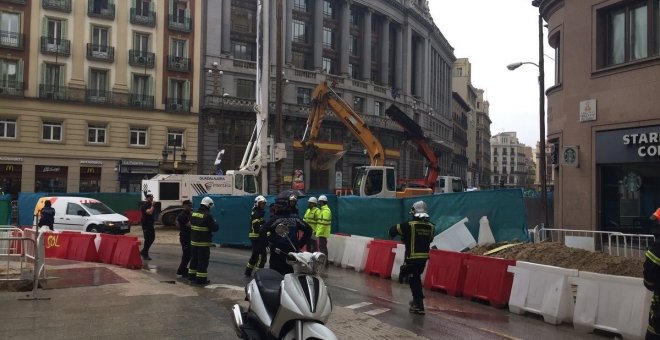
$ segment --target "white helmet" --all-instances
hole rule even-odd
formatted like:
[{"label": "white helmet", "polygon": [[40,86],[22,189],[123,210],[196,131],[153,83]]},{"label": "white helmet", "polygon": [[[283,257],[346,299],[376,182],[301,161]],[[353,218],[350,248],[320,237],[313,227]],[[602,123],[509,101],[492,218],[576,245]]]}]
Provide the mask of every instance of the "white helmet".
[{"label": "white helmet", "polygon": [[325,195],[321,195],[320,197],[319,195],[318,201],[326,202],[327,204],[328,200],[327,197]]},{"label": "white helmet", "polygon": [[410,212],[414,217],[421,218],[427,218],[429,217],[428,213],[428,209],[426,203],[423,201],[418,201],[413,204]]},{"label": "white helmet", "polygon": [[317,199],[315,197],[311,197],[308,199],[308,203],[312,203],[316,204],[317,203]]},{"label": "white helmet", "polygon": [[204,205],[209,208],[214,204],[213,200],[209,197],[204,197],[201,202],[202,205]]},{"label": "white helmet", "polygon": [[263,202],[265,203],[266,201],[265,197],[261,195],[260,195],[255,198],[255,204],[259,204],[257,203]]}]

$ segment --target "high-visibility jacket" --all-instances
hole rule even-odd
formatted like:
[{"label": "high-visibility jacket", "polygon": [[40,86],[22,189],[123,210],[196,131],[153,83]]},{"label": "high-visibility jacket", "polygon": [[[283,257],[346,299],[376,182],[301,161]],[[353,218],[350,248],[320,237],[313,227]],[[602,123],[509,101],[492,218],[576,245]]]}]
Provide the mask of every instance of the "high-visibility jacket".
[{"label": "high-visibility jacket", "polygon": [[202,205],[199,210],[192,213],[191,220],[191,245],[198,247],[210,247],[212,243],[212,233],[218,231],[219,227],[209,210],[209,209]]},{"label": "high-visibility jacket", "polygon": [[430,243],[433,239],[435,229],[434,224],[425,218],[413,218],[412,220],[401,224],[398,224],[390,228],[389,234],[391,237],[400,236],[405,245],[405,259],[410,260],[421,259],[425,260],[429,258]]},{"label": "high-visibility jacket", "polygon": [[649,322],[647,330],[647,333],[656,337],[660,335],[660,242],[656,240],[651,249],[647,250],[645,254],[644,271],[644,284],[647,289],[653,292],[653,293],[649,315]]},{"label": "high-visibility jacket", "polygon": [[332,213],[330,209],[327,204],[323,204],[319,209],[320,210],[318,215],[316,233],[317,237],[329,238],[331,230]]},{"label": "high-visibility jacket", "polygon": [[318,220],[320,212],[320,209],[315,206],[307,209],[303,218],[303,221],[309,224],[314,232],[314,236],[315,235],[317,234]]},{"label": "high-visibility jacket", "polygon": [[250,220],[250,225],[249,238],[253,240],[255,239],[259,239],[260,233],[261,228],[265,222],[264,216],[266,212],[262,209],[257,208],[259,207],[254,207],[252,210]]}]

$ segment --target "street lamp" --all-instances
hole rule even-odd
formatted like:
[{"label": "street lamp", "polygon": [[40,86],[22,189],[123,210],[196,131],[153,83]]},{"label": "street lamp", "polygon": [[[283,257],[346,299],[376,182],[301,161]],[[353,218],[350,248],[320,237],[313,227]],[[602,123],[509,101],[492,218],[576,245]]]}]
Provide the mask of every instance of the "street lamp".
[{"label": "street lamp", "polygon": [[[538,82],[539,84],[539,115],[540,157],[541,202],[544,220],[544,226],[548,226],[547,192],[547,180],[546,157],[546,153],[545,146],[546,142],[545,129],[545,106],[544,71],[543,33],[543,19],[539,11],[538,21],[539,53],[539,59],[538,64],[531,62],[518,62],[507,65],[507,68],[512,71],[525,64],[530,64],[536,66],[539,70]],[[532,6],[539,7],[540,1],[536,0],[532,1]]]}]

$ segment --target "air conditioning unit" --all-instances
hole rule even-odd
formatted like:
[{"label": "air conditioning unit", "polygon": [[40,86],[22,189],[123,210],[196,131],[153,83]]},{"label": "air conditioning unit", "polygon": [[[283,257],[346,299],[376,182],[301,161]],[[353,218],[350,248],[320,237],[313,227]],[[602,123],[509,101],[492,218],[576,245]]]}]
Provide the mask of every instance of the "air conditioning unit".
[{"label": "air conditioning unit", "polygon": [[181,57],[178,57],[178,56],[174,58],[176,62],[180,62],[181,61]]},{"label": "air conditioning unit", "polygon": [[138,62],[140,63],[144,63],[146,60],[146,58],[141,56],[139,57],[138,58]]},{"label": "air conditioning unit", "polygon": [[174,64],[174,68],[178,69],[182,69],[183,68],[181,63],[178,63],[178,62]]}]

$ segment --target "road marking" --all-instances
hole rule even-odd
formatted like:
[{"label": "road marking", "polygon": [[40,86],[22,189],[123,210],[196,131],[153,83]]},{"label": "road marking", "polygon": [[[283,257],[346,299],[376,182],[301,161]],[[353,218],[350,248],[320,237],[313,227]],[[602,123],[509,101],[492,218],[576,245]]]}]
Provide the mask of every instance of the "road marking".
[{"label": "road marking", "polygon": [[231,285],[223,284],[211,284],[204,287],[207,289],[212,289],[221,288],[233,290],[242,291],[245,289],[243,287]]},{"label": "road marking", "polygon": [[327,285],[330,286],[346,290],[353,292],[358,292],[358,290],[356,289],[349,288],[341,286],[335,285]]},{"label": "road marking", "polygon": [[355,304],[348,306],[344,307],[350,309],[355,309],[367,306],[372,304],[373,303],[366,302],[362,302],[360,303]]},{"label": "road marking", "polygon": [[483,328],[476,328],[479,330],[499,336],[507,339],[514,340],[521,340],[523,339],[511,336],[495,331]]},{"label": "road marking", "polygon": [[385,308],[379,308],[381,309],[376,309],[365,312],[363,313],[372,316],[376,316],[376,315],[384,313],[390,310],[391,309]]}]

